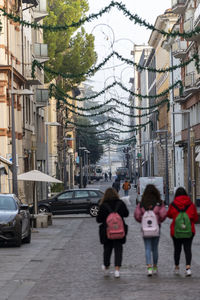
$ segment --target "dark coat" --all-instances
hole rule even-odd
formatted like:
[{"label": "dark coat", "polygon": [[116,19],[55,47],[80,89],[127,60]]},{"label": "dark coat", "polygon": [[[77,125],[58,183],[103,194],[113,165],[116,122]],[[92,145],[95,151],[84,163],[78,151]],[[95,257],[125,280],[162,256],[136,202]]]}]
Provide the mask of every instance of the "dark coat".
[{"label": "dark coat", "polygon": [[120,181],[115,181],[112,185],[113,189],[114,188],[118,193],[120,189]]},{"label": "dark coat", "polygon": [[[126,217],[128,217],[129,213],[129,212],[124,202],[121,200],[115,199],[117,200],[107,201],[106,200],[105,205],[103,202],[100,206],[100,210],[99,208],[98,216],[96,218],[97,223],[102,223],[99,227],[99,232],[100,240],[101,244],[104,244],[108,242],[109,241],[106,234],[106,229],[107,227],[106,220],[109,214],[110,213],[108,207],[107,209],[107,204],[114,212],[117,204],[118,205],[119,205],[118,203],[120,202],[120,205],[118,208],[117,213],[122,217],[124,224],[125,232],[127,236],[128,228],[128,227],[125,223],[123,218]],[[126,241],[126,236],[122,239],[120,239],[120,240],[123,245]]]}]

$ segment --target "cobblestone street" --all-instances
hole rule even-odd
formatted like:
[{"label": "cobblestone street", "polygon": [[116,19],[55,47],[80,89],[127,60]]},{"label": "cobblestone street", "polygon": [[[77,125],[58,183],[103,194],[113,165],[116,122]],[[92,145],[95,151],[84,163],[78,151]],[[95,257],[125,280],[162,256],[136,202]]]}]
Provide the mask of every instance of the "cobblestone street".
[{"label": "cobblestone street", "polygon": [[136,299],[148,300],[155,299],[180,300],[191,299],[199,299],[199,276],[200,261],[198,253],[200,244],[200,228],[197,224],[197,234],[194,240],[193,249],[193,262],[192,266],[193,276],[190,278],[185,278],[184,273],[184,257],[182,256],[180,275],[173,275],[173,253],[172,242],[169,236],[169,222],[167,219],[162,227],[162,234],[160,242],[159,274],[150,278],[146,276],[143,241],[140,232],[140,225],[136,223],[132,216],[133,214],[134,205],[129,206],[130,212],[130,216],[127,221],[129,228],[129,232],[127,242],[124,248],[124,256],[120,279],[115,279],[112,272],[108,278],[104,278],[101,270],[102,258],[102,245],[99,244],[98,235],[98,225],[94,218],[82,215],[61,217],[54,217],[53,226],[46,229],[34,230],[32,245],[23,245],[21,249],[4,247],[0,249],[1,257],[1,268],[0,281],[1,291],[0,300],[10,299],[21,300],[25,299],[34,300],[56,299],[61,300],[68,299],[73,300],[128,299]]}]

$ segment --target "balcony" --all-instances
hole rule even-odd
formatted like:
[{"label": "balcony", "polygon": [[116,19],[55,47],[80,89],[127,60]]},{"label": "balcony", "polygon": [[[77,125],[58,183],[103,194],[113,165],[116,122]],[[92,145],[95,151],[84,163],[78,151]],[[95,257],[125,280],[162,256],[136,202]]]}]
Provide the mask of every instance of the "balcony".
[{"label": "balcony", "polygon": [[32,78],[32,69],[31,65],[30,65],[26,67],[25,72],[25,77],[26,79],[28,84],[31,85],[43,85],[44,83],[44,71],[39,69],[39,68],[36,67],[35,70],[35,78]]},{"label": "balcony", "polygon": [[34,13],[33,16],[36,22],[38,22],[44,18],[48,15],[47,8],[47,3],[46,1],[48,0],[39,0],[39,4],[38,6],[34,8],[33,13]]},{"label": "balcony", "polygon": [[22,0],[22,3],[34,5],[36,7],[38,4],[39,0]]},{"label": "balcony", "polygon": [[44,107],[48,105],[49,97],[49,90],[47,89],[36,89],[36,106],[39,107]]},{"label": "balcony", "polygon": [[[187,33],[192,31],[194,27],[193,26],[194,21],[194,17],[192,17],[188,19],[184,22],[184,31]],[[198,34],[190,36],[191,37],[184,38],[188,41],[198,41],[200,39],[200,35],[198,32]]]},{"label": "balcony", "polygon": [[48,53],[48,45],[46,44],[40,43],[36,43],[32,46],[34,46],[34,55],[35,59],[39,61],[41,63],[45,62],[49,60]]},{"label": "balcony", "polygon": [[198,81],[199,77],[195,72],[190,73],[186,74],[185,79],[185,83],[184,94],[187,94],[192,93],[196,91],[198,91],[199,87],[197,84],[197,79]]},{"label": "balcony", "polygon": [[186,56],[187,52],[187,41],[185,41],[177,40],[172,46],[172,53],[175,58],[182,59]]},{"label": "balcony", "polygon": [[183,14],[186,8],[186,4],[187,0],[172,0],[171,3],[172,8],[172,12],[176,14]]}]

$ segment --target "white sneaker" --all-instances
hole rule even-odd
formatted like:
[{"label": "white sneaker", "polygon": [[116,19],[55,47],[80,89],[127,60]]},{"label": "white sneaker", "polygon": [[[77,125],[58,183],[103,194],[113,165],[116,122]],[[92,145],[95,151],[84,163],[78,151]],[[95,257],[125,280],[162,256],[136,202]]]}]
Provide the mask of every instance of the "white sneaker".
[{"label": "white sneaker", "polygon": [[120,277],[120,273],[119,270],[115,270],[114,275],[115,278],[119,278]]},{"label": "white sneaker", "polygon": [[153,275],[153,271],[152,267],[148,267],[147,270],[147,276],[152,276]]},{"label": "white sneaker", "polygon": [[185,275],[187,276],[185,277],[188,277],[192,275],[191,269],[186,269]]},{"label": "white sneaker", "polygon": [[174,273],[175,275],[179,275],[179,268],[174,268]]},{"label": "white sneaker", "polygon": [[107,268],[103,265],[102,264],[102,269],[105,277],[109,276],[110,272],[110,270],[109,269],[105,269]]}]

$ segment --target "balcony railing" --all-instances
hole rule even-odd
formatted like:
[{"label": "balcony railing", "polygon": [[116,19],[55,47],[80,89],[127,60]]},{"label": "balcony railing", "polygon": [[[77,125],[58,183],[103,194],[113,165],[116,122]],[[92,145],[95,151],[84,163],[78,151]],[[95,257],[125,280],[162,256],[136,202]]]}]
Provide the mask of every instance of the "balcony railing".
[{"label": "balcony railing", "polygon": [[22,4],[23,3],[29,4],[37,6],[39,1],[40,0],[22,0]]},{"label": "balcony railing", "polygon": [[49,97],[49,90],[47,89],[36,89],[36,106],[39,107],[43,107],[48,105]]},{"label": "balcony railing", "polygon": [[47,8],[47,0],[39,0],[39,4],[38,6],[34,8],[34,18],[36,22],[37,20],[37,22],[41,20],[48,15]]},{"label": "balcony railing", "polygon": [[191,72],[191,73],[186,74],[185,79],[185,83],[184,94],[186,95],[190,93],[198,91],[200,87],[199,84],[199,79],[200,75],[195,72]]},{"label": "balcony railing", "polygon": [[184,58],[187,53],[187,42],[185,41],[177,40],[172,46],[172,52],[174,57],[177,58]]},{"label": "balcony railing", "polygon": [[172,0],[171,3],[172,8],[172,12],[176,14],[183,14],[186,8],[186,1],[188,0]]},{"label": "balcony railing", "polygon": [[48,46],[47,44],[39,43],[35,43],[34,46],[34,55],[37,60],[41,62],[44,62],[48,60],[49,59],[48,54]]},{"label": "balcony railing", "polygon": [[25,71],[25,77],[27,81],[30,85],[43,85],[44,83],[44,71],[39,69],[39,68],[36,67],[35,72],[35,78],[32,78],[32,66],[30,65],[28,66],[26,66]]},{"label": "balcony railing", "polygon": [[[192,31],[194,27],[193,28],[194,21],[194,17],[192,17],[188,19],[184,22],[184,31],[187,33]],[[184,38],[188,41],[196,41],[200,39],[200,34],[198,33],[194,35],[194,33],[192,36]]]}]

